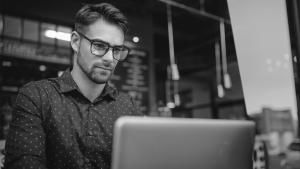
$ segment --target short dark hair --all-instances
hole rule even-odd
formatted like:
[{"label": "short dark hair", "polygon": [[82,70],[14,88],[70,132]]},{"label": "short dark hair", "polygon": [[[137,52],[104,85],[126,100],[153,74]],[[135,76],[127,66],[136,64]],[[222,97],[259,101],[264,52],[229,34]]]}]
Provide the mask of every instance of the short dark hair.
[{"label": "short dark hair", "polygon": [[75,31],[83,31],[85,26],[87,26],[94,23],[95,21],[99,19],[103,19],[118,26],[122,29],[124,33],[126,33],[128,29],[128,23],[127,19],[123,13],[118,9],[114,6],[108,3],[101,3],[97,4],[87,4],[85,5],[76,13],[75,18]]}]

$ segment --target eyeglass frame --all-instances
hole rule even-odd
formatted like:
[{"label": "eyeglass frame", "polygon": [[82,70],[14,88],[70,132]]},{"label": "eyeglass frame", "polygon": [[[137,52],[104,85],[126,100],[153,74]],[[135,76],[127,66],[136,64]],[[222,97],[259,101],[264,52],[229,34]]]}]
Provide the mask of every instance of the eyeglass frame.
[{"label": "eyeglass frame", "polygon": [[[112,49],[112,55],[115,60],[120,61],[124,61],[126,59],[130,52],[130,48],[124,45],[119,46],[117,47],[121,47],[127,49],[128,51],[125,57],[123,58],[125,59],[119,59],[115,58],[114,54],[114,50],[116,46],[113,46],[109,44],[109,43],[99,39],[91,39],[87,37],[87,36],[82,33],[78,31],[76,31],[78,34],[90,42],[90,50],[91,54],[92,54],[99,57],[103,57],[109,50],[110,49]],[[107,45],[107,48],[103,55],[98,55],[94,54],[92,49],[94,41],[95,42],[99,42],[104,44]]]}]

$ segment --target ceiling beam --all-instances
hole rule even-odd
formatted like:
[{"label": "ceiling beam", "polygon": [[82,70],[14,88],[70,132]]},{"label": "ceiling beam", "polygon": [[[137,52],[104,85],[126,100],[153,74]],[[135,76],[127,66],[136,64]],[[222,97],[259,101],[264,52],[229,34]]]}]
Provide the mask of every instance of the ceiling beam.
[{"label": "ceiling beam", "polygon": [[206,12],[202,10],[196,9],[185,5],[174,1],[172,0],[157,0],[159,1],[172,6],[182,9],[196,15],[206,17],[213,20],[220,22],[223,22],[227,24],[230,24],[230,20],[223,18],[219,16],[214,15]]}]

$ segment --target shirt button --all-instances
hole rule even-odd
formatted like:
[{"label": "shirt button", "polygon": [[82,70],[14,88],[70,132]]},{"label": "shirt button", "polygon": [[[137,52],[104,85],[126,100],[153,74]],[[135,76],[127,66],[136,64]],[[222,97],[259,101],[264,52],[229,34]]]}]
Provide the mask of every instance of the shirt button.
[{"label": "shirt button", "polygon": [[90,130],[88,132],[89,137],[90,136],[94,135],[94,132]]}]

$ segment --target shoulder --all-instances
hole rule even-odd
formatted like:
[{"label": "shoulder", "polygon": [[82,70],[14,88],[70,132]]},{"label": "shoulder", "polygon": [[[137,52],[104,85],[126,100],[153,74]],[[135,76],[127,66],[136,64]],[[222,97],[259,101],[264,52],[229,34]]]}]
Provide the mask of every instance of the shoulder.
[{"label": "shoulder", "polygon": [[22,86],[19,90],[19,94],[32,95],[36,96],[39,95],[40,95],[46,92],[47,93],[55,88],[55,83],[50,79],[41,79],[43,80],[29,82]]},{"label": "shoulder", "polygon": [[138,107],[139,103],[129,94],[124,92],[119,92],[117,97],[116,100],[118,104],[118,106],[123,106],[124,110],[124,112],[126,112],[125,110],[129,109],[128,113],[129,112],[131,112],[126,115],[144,116],[143,115],[141,111],[139,105]]},{"label": "shoulder", "polygon": [[118,92],[117,96],[116,97],[117,102],[118,101],[125,100],[132,100],[132,98],[128,93],[122,92]]},{"label": "shoulder", "polygon": [[117,92],[119,93],[115,96],[117,97],[114,97],[115,101],[115,104],[117,104],[117,106],[121,106],[132,107],[134,104],[133,98],[127,93],[123,92]]},{"label": "shoulder", "polygon": [[29,82],[25,84],[21,87],[21,90],[31,89],[35,89],[35,88],[39,89],[44,88],[50,85],[51,81],[50,83],[49,79],[41,79],[43,80],[33,81]]},{"label": "shoulder", "polygon": [[28,109],[37,110],[41,113],[43,113],[48,110],[49,106],[49,102],[51,99],[54,94],[55,96],[56,91],[55,86],[49,79],[44,79],[42,80],[29,82],[20,88],[15,102],[16,106],[20,109],[24,109],[24,108]]}]

